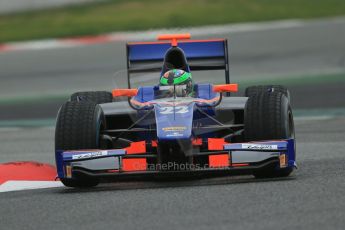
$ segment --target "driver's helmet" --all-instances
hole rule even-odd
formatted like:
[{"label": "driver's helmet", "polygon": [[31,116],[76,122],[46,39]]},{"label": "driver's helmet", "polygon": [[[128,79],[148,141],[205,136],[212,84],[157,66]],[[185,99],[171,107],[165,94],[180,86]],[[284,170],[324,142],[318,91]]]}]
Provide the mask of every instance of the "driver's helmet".
[{"label": "driver's helmet", "polygon": [[174,85],[178,86],[182,86],[183,87],[179,87],[183,91],[181,96],[192,96],[193,94],[193,84],[192,77],[191,73],[185,71],[180,69],[173,69],[166,72],[161,76],[160,81],[160,85],[163,86],[174,86]]}]

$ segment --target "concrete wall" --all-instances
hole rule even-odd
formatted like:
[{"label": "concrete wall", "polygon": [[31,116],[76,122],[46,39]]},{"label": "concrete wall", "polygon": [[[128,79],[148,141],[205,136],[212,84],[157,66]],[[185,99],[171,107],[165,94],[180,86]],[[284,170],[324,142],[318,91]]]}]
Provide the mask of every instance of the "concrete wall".
[{"label": "concrete wall", "polygon": [[90,2],[105,1],[103,0],[0,0],[0,14],[5,14],[17,12],[33,10],[51,8],[64,6],[69,5],[87,3],[85,2]]}]

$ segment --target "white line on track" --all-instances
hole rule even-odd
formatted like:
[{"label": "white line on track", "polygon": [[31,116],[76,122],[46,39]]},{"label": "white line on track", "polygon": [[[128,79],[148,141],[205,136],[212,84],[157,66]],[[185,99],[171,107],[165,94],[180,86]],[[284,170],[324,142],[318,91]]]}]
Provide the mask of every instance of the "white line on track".
[{"label": "white line on track", "polygon": [[39,189],[50,188],[63,187],[62,183],[59,181],[8,181],[0,185],[0,192],[4,192],[17,191],[26,190]]},{"label": "white line on track", "polygon": [[318,115],[320,116],[314,115],[316,116],[294,116],[294,120],[297,121],[319,121],[328,120],[336,118],[336,116],[330,115]]}]

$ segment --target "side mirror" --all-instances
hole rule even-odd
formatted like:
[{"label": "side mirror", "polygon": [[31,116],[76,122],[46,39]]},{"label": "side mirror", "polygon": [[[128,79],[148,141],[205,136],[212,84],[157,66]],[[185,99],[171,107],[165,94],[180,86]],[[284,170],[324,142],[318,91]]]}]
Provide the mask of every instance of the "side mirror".
[{"label": "side mirror", "polygon": [[221,85],[213,85],[213,91],[216,92],[220,93],[225,92],[237,92],[238,90],[238,84],[223,84]]},{"label": "side mirror", "polygon": [[112,90],[112,93],[113,97],[119,97],[123,96],[132,97],[137,95],[138,91],[138,89],[116,89]]}]

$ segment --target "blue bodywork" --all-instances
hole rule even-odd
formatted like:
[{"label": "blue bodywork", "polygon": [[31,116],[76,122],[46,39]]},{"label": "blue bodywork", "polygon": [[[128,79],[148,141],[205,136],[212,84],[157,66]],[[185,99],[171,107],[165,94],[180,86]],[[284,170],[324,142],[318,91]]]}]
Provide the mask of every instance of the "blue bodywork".
[{"label": "blue bodywork", "polygon": [[[253,158],[253,152],[256,152],[257,157],[256,155],[253,159],[260,160],[260,155],[261,151],[263,151],[267,154],[268,153],[272,155],[270,156],[279,156],[282,154],[286,154],[288,159],[287,166],[287,167],[291,167],[291,168],[296,166],[295,160],[295,140],[293,139],[288,139],[286,140],[272,141],[254,142],[242,143],[238,143],[228,144],[224,145],[224,150],[228,150],[232,152],[232,154],[236,154],[235,151],[238,154],[245,155],[244,152],[251,152],[250,154]],[[245,162],[249,162],[248,160]]]},{"label": "blue bodywork", "polygon": [[[143,86],[138,88],[138,92],[137,95],[133,97],[133,100],[135,100],[141,103],[143,103],[151,101],[156,99],[156,95],[159,90],[159,86]],[[206,100],[210,100],[220,95],[218,94],[220,93],[215,93],[213,90],[213,85],[209,83],[203,83],[199,84],[194,84],[195,99],[196,98],[204,99]]]},{"label": "blue bodywork", "polygon": [[[202,41],[198,42],[192,41],[183,41],[179,42],[178,46],[183,50],[186,56],[187,60],[199,59],[218,58],[225,58],[226,54],[226,47],[225,40],[217,40],[213,41]],[[164,56],[167,50],[171,47],[171,43],[128,43],[128,60],[131,62],[157,61],[163,61]]]},{"label": "blue bodywork", "polygon": [[[157,129],[157,139],[161,141],[173,140],[177,139],[184,140],[189,140],[193,139],[192,132],[193,121],[200,121],[204,125],[210,125],[214,123],[195,109],[198,107],[206,113],[213,116],[215,115],[214,107],[210,106],[206,106],[202,103],[190,102],[185,104],[174,102],[173,105],[155,104],[153,108],[155,113],[155,117]],[[139,110],[152,109],[152,105],[146,103],[156,99],[155,96],[159,90],[159,86],[145,86],[138,88],[138,94],[132,98],[131,103],[135,101],[140,105],[136,106]],[[212,84],[206,83],[202,84],[194,84],[195,98],[207,100],[217,99],[219,97],[219,93],[214,93]],[[204,135],[204,137],[210,137],[213,135],[209,133]]]},{"label": "blue bodywork", "polygon": [[61,178],[65,178],[66,174],[65,170],[65,166],[68,165],[73,162],[93,160],[97,159],[106,158],[114,159],[114,157],[120,157],[125,155],[126,151],[122,149],[113,149],[111,150],[98,150],[90,151],[92,150],[86,151],[63,151],[59,150],[55,152],[55,157],[57,168],[58,177]]},{"label": "blue bodywork", "polygon": [[185,139],[186,140],[192,140],[192,131],[194,108],[195,103],[191,103],[187,105],[172,106],[168,106],[156,105],[154,106],[157,130],[157,137],[158,141],[163,141],[174,140],[178,139],[181,140]]}]

